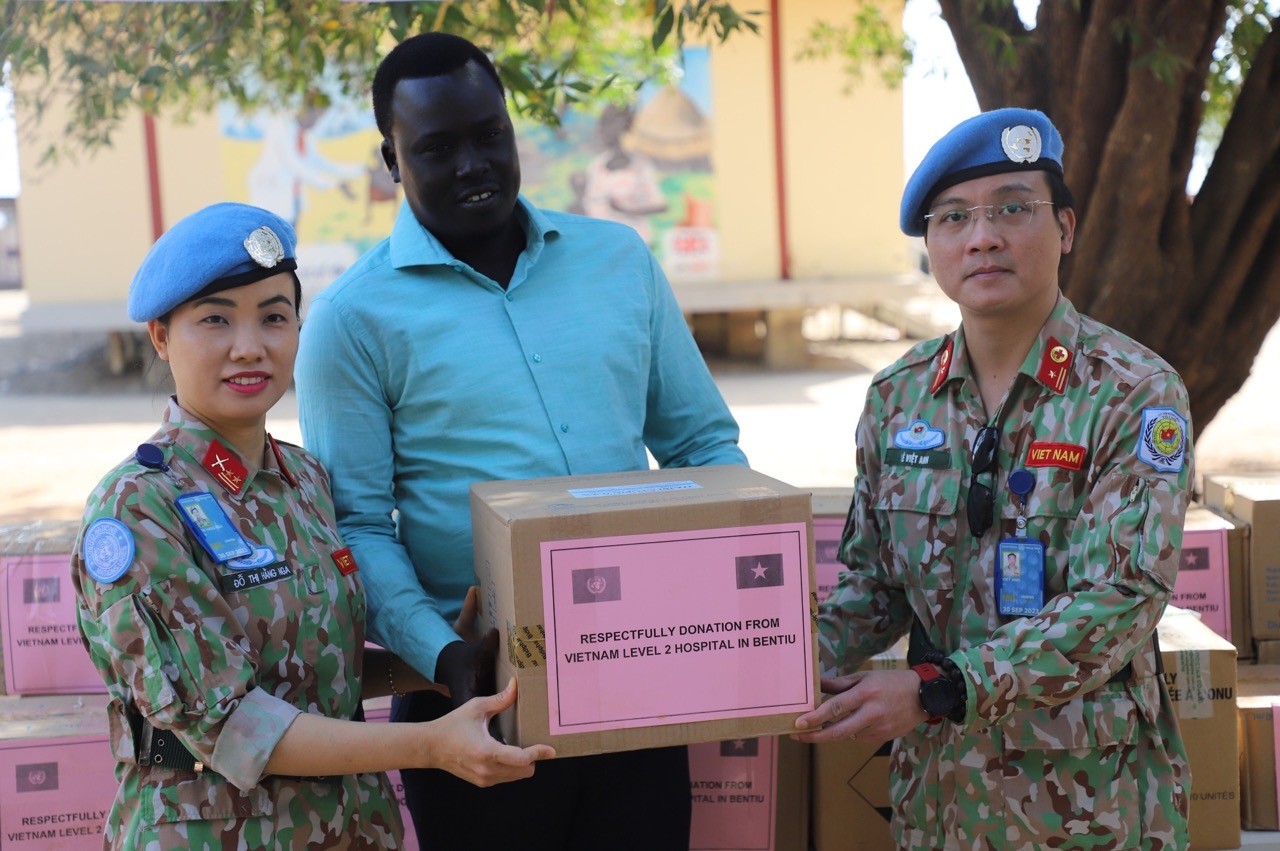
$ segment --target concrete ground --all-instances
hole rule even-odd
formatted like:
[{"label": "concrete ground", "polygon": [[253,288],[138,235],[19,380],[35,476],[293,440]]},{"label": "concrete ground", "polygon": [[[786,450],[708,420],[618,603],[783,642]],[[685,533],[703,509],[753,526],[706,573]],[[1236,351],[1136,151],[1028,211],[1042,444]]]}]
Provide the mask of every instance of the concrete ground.
[{"label": "concrete ground", "polygon": [[[102,335],[23,336],[16,320],[26,300],[19,291],[0,291],[0,488],[0,522],[79,517],[85,498],[103,473],[127,455],[154,430],[166,398],[164,390],[150,388],[136,378],[112,377],[101,364]],[[800,487],[850,486],[854,476],[853,432],[871,376],[905,350],[909,341],[843,343],[826,347],[827,356],[815,356],[810,369],[777,371],[742,363],[712,363],[714,377],[741,426],[741,444],[755,469]],[[1246,385],[1197,438],[1197,466],[1199,473],[1280,471],[1280,442],[1261,439],[1270,424],[1280,420],[1280,398],[1274,393],[1275,375],[1280,374],[1280,328],[1267,339]],[[290,392],[276,408],[268,426],[276,437],[300,443],[295,400]]]}]

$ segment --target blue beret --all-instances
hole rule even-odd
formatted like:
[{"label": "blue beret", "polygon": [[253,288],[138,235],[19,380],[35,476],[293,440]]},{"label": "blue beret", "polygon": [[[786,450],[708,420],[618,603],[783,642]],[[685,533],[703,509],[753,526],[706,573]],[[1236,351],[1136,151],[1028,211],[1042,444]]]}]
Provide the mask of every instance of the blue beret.
[{"label": "blue beret", "polygon": [[906,235],[924,236],[926,207],[942,190],[960,183],[991,174],[1029,170],[1047,170],[1063,174],[1062,160],[1064,148],[1062,137],[1048,117],[1039,111],[1019,108],[1005,108],[986,112],[962,122],[933,145],[907,183],[900,207],[900,228]]},{"label": "blue beret", "polygon": [[219,203],[205,208],[178,221],[157,240],[144,258],[131,283],[127,304],[130,320],[145,322],[162,316],[193,297],[252,283],[280,273],[296,270],[296,235],[291,225],[275,214],[253,206],[237,203]]}]

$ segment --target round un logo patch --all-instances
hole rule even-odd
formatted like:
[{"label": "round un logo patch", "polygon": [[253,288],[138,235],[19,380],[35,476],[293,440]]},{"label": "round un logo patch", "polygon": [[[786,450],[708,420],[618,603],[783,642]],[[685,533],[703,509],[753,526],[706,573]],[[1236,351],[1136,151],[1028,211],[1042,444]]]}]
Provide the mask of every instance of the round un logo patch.
[{"label": "round un logo patch", "polygon": [[136,550],[132,533],[122,522],[114,518],[101,518],[90,525],[84,536],[82,547],[83,557],[87,572],[99,583],[110,583],[121,577],[133,562]]},{"label": "round un logo patch", "polygon": [[600,576],[593,576],[587,580],[586,587],[589,592],[594,595],[598,595],[604,593],[607,588],[607,582],[605,578]]}]

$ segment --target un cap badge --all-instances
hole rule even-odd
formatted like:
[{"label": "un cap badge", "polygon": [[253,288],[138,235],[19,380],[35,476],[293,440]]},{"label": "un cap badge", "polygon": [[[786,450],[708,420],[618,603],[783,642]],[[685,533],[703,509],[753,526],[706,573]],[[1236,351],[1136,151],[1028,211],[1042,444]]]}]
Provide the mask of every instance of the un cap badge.
[{"label": "un cap badge", "polygon": [[272,268],[281,262],[285,255],[282,243],[277,235],[268,226],[262,226],[250,233],[243,244],[252,259],[259,265],[265,268]]},{"label": "un cap badge", "polygon": [[1008,159],[1016,163],[1030,162],[1034,163],[1039,159],[1042,148],[1042,142],[1040,134],[1036,128],[1026,125],[1017,125],[1003,129],[1001,140],[1002,148]]}]

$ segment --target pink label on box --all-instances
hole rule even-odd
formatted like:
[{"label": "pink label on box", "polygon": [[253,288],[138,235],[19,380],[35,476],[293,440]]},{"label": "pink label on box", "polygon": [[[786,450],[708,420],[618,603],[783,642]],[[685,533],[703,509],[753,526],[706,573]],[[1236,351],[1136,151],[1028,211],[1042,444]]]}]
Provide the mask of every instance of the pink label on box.
[{"label": "pink label on box", "polygon": [[839,546],[844,527],[844,520],[826,517],[813,519],[815,547],[815,569],[817,584],[817,600],[820,604],[833,592],[838,581],[839,574],[847,569],[838,559]]},{"label": "pink label on box", "polygon": [[1231,640],[1230,598],[1226,530],[1189,530],[1184,533],[1179,570],[1170,604],[1198,612],[1203,622],[1221,637]]},{"label": "pink label on box", "polygon": [[[411,817],[406,805],[405,792],[399,770],[392,770],[386,772],[398,803],[404,827],[404,841],[401,847],[405,851],[419,851],[419,846]],[[388,707],[366,711],[365,718],[367,722],[388,722],[390,711]]]},{"label": "pink label on box", "polygon": [[692,745],[689,749],[692,813],[689,851],[773,851],[776,826],[777,741],[775,737],[760,737]]},{"label": "pink label on box", "polygon": [[549,727],[552,735],[803,711],[813,704],[806,523],[795,523],[550,542],[541,544],[544,613],[547,635]]},{"label": "pink label on box", "polygon": [[81,736],[50,739],[12,740],[0,742],[0,845],[7,851],[64,851],[101,848],[103,829],[118,786],[114,776],[115,762],[105,736]]},{"label": "pink label on box", "polygon": [[42,555],[4,556],[0,561],[0,617],[3,633],[4,670],[6,690],[11,694],[68,694],[105,692],[105,686],[82,643],[76,622],[75,597],[71,579],[70,554]]}]

